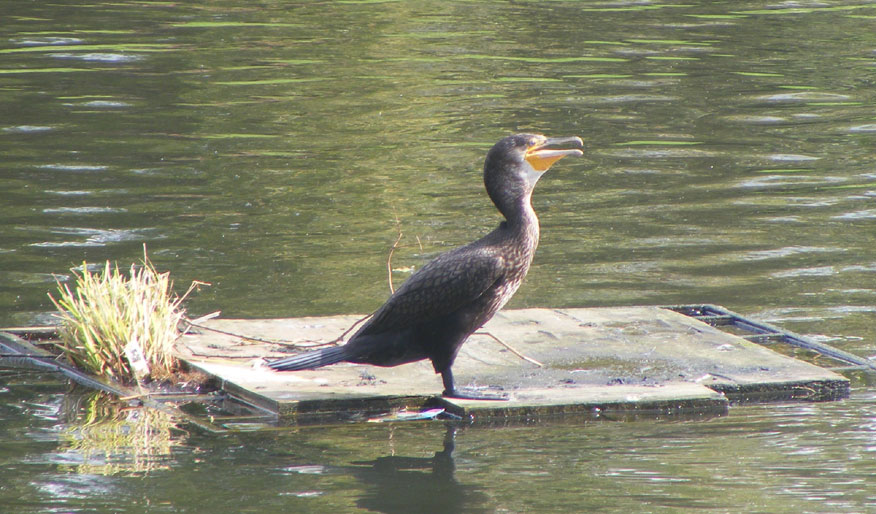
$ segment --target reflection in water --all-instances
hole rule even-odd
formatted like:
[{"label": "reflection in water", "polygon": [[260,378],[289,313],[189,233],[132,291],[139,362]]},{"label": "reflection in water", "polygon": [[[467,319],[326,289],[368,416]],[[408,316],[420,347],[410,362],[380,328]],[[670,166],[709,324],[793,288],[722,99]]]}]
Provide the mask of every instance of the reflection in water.
[{"label": "reflection in water", "polygon": [[[91,443],[90,457],[71,443],[68,431],[79,437],[89,418],[91,399],[72,402],[65,383],[33,374],[25,379],[0,371],[0,418],[7,428],[0,449],[0,504],[5,512],[353,512],[357,509],[384,512],[677,512],[687,509],[709,509],[721,512],[869,512],[876,503],[872,483],[876,429],[876,395],[862,393],[843,402],[735,407],[729,416],[703,421],[643,421],[588,423],[541,423],[530,426],[464,427],[454,442],[454,428],[432,422],[300,428],[224,434],[169,432],[182,443],[157,444],[150,450],[138,449],[142,459],[154,463],[147,473],[124,468],[104,476],[100,459],[134,459],[133,441],[122,442],[118,435],[93,438],[117,440],[119,444]],[[106,413],[108,426],[135,426],[110,407],[90,411]],[[126,428],[107,428],[109,434],[125,434]]]},{"label": "reflection in water", "polygon": [[64,402],[61,407],[65,425],[61,432],[61,446],[57,452],[61,471],[74,471],[81,474],[113,475],[122,474],[143,474],[168,468],[168,459],[174,446],[181,443],[174,420],[166,413],[144,407],[133,407],[105,392],[95,391],[82,395],[69,394],[64,396]]},{"label": "reflection in water", "polygon": [[370,461],[355,462],[354,475],[370,486],[356,503],[360,507],[379,512],[396,513],[429,512],[470,512],[485,502],[486,496],[475,487],[460,484],[455,477],[455,464],[452,456],[455,446],[456,425],[448,422],[443,441],[443,449],[430,458],[395,456],[380,457]]}]

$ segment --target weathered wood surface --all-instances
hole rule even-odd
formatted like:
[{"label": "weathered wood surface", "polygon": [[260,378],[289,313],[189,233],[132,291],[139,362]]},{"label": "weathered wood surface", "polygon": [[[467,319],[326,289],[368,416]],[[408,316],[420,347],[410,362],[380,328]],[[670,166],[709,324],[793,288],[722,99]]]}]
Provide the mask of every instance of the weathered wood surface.
[{"label": "weathered wood surface", "polygon": [[[510,401],[446,401],[437,403],[452,412],[481,419],[538,416],[581,412],[722,413],[729,401],[830,400],[848,395],[849,380],[826,369],[785,356],[681,314],[658,307],[627,307],[579,309],[530,309],[501,311],[484,328],[526,355],[544,364],[543,368],[523,360],[486,335],[473,335],[463,347],[453,369],[459,386],[495,386],[509,395]],[[196,328],[195,333],[184,337],[179,346],[180,355],[190,364],[214,376],[230,392],[279,413],[282,420],[291,421],[362,418],[400,408],[420,408],[439,397],[442,383],[428,361],[388,368],[342,363],[312,371],[276,372],[257,364],[261,359],[288,355],[289,348]],[[362,316],[338,316],[285,319],[257,320],[215,319],[205,323],[211,328],[251,337],[307,343],[332,341]]]}]

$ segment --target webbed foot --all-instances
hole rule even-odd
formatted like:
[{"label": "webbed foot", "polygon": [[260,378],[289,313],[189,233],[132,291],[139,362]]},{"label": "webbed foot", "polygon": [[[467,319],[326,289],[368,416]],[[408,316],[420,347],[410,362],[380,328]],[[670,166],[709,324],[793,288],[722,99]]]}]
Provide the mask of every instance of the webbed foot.
[{"label": "webbed foot", "polygon": [[476,389],[470,388],[465,388],[459,389],[455,387],[452,373],[449,366],[441,372],[444,386],[442,397],[469,400],[476,400],[509,401],[508,393],[499,393],[495,394],[482,392]]},{"label": "webbed foot", "polygon": [[473,389],[465,388],[461,389],[446,390],[442,392],[442,396],[446,398],[469,400],[500,401],[508,401],[509,397],[507,393],[488,393]]}]

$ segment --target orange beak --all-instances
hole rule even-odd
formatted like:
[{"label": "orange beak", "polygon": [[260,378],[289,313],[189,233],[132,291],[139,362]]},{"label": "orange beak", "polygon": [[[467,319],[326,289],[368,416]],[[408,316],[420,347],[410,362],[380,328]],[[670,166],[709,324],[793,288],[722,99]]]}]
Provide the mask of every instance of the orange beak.
[{"label": "orange beak", "polygon": [[526,152],[524,157],[535,170],[541,172],[545,172],[556,162],[566,156],[582,156],[583,152],[578,149],[550,149],[551,146],[571,144],[578,147],[583,147],[583,141],[578,137],[564,137],[562,138],[546,138],[540,143],[529,148]]}]

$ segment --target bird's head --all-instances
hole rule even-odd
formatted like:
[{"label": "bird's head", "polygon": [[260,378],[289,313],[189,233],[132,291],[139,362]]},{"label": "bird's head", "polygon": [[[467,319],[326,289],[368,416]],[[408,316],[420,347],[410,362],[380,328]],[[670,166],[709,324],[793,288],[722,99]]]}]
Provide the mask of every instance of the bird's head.
[{"label": "bird's head", "polygon": [[[495,199],[494,194],[511,194],[517,196],[530,193],[541,176],[557,161],[567,156],[580,156],[584,154],[579,148],[583,146],[583,141],[578,137],[549,138],[539,134],[517,134],[504,138],[494,145],[487,154],[484,170],[484,182],[491,197]],[[563,146],[573,146],[578,148],[567,149],[557,148]]]}]

